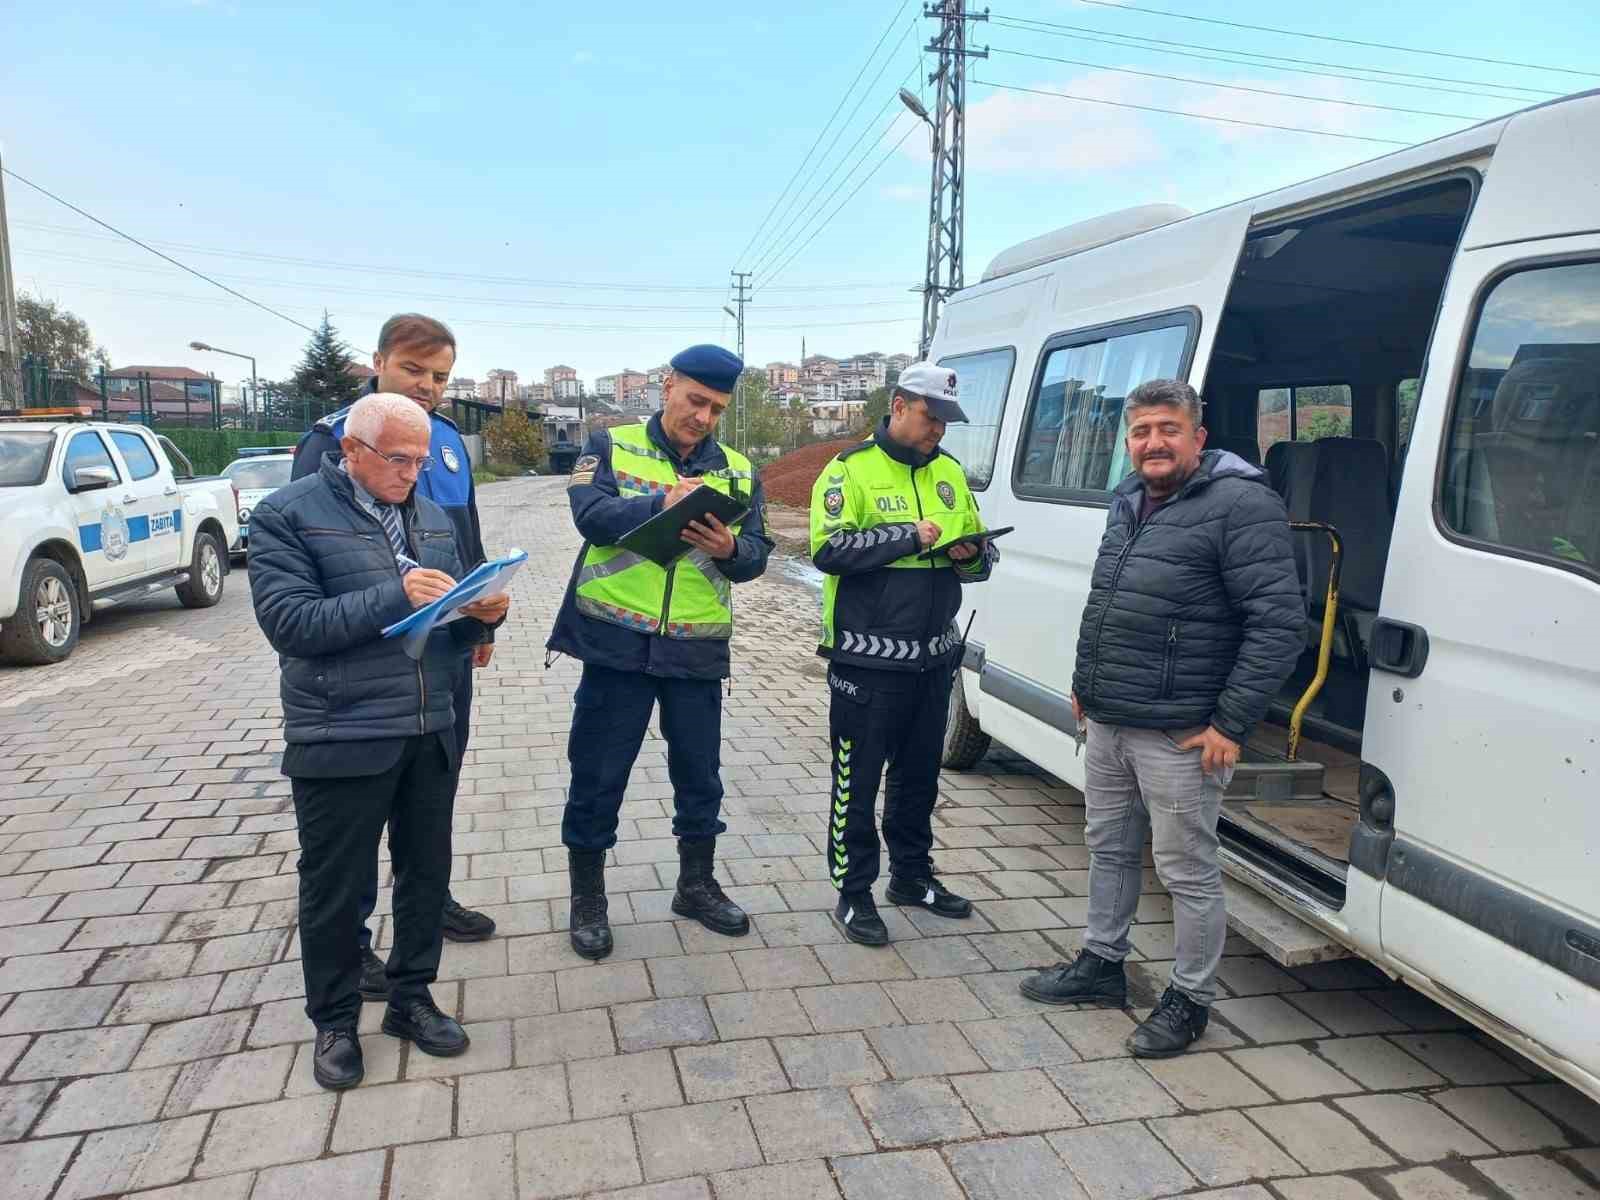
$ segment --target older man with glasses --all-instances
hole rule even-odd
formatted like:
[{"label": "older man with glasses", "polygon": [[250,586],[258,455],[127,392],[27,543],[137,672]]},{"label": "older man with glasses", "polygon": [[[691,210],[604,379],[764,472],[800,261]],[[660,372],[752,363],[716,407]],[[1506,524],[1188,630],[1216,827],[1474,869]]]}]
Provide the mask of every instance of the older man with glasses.
[{"label": "older man with glasses", "polygon": [[341,460],[327,454],[316,474],[296,480],[258,505],[252,515],[250,578],[256,619],[280,658],[285,751],[281,770],[290,777],[300,844],[299,928],[308,1015],[316,1027],[313,1076],[326,1089],[354,1087],[364,1076],[358,1033],[362,955],[356,936],[363,916],[363,887],[387,822],[394,879],[394,945],[385,968],[388,1003],[381,1028],[431,1055],[456,1055],[467,1049],[468,1036],[456,1021],[436,1008],[428,990],[441,960],[443,903],[450,877],[452,812],[460,765],[453,698],[469,650],[505,615],[509,599],[503,595],[462,608],[468,618],[434,628],[416,660],[382,630],[446,594],[464,569],[457,531],[441,507],[416,491],[417,476],[429,466],[429,417],[405,395],[382,393],[360,399],[344,422]]}]

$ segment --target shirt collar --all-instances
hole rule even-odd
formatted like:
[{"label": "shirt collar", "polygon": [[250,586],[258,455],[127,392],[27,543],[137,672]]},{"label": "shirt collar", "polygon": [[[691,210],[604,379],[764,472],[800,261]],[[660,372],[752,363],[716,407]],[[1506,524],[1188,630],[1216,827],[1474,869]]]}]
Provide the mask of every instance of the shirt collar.
[{"label": "shirt collar", "polygon": [[338,465],[338,469],[345,474],[351,483],[354,495],[360,506],[374,516],[378,515],[379,501],[368,492],[348,470],[345,460],[341,459]]}]

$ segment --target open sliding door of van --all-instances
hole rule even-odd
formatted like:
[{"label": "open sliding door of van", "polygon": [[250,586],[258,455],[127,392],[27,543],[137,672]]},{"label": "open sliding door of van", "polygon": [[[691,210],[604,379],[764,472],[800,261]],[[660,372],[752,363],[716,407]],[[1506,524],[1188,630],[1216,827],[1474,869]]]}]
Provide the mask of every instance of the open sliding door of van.
[{"label": "open sliding door of van", "polygon": [[1001,544],[1005,584],[970,589],[967,598],[977,615],[971,638],[985,648],[976,706],[985,732],[1077,787],[1082,787],[1083,760],[1075,755],[1070,695],[1079,624],[1112,490],[1128,471],[1121,406],[1127,391],[1152,377],[1179,377],[1200,384],[1209,361],[1219,318],[1241,254],[1252,206],[1242,204],[1180,221],[1063,258],[1042,278],[1022,327],[997,332],[999,313],[1011,302],[1008,291],[955,298],[947,308],[944,347],[950,354],[1011,341],[1018,356],[992,486],[980,501],[988,524],[1017,527]]},{"label": "open sliding door of van", "polygon": [[1351,868],[1380,881],[1383,956],[1420,986],[1595,1096],[1600,1094],[1600,591],[1600,235],[1594,231],[1593,195],[1600,194],[1600,102],[1598,98],[1522,114],[1511,124],[1493,161],[1451,274],[1414,422],[1401,412],[1398,439],[1409,439],[1379,617],[1371,643],[1360,823],[1351,845]]}]

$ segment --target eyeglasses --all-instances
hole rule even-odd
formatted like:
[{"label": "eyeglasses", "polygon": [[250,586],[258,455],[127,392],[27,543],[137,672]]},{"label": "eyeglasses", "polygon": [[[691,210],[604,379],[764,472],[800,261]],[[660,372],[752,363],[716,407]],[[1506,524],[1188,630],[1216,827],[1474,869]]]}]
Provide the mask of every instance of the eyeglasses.
[{"label": "eyeglasses", "polygon": [[349,435],[355,441],[394,467],[402,470],[414,465],[419,472],[427,471],[435,461],[431,455],[425,455],[415,458],[405,455],[384,453],[362,439],[353,435]]}]

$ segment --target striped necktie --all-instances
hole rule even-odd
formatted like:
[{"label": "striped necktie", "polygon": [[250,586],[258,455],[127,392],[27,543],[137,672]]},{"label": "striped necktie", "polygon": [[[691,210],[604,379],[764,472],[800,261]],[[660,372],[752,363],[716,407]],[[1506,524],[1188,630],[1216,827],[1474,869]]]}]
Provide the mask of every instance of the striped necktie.
[{"label": "striped necktie", "polygon": [[380,521],[386,533],[397,560],[402,575],[415,565],[410,557],[399,512],[395,506],[379,503],[377,508]]}]

